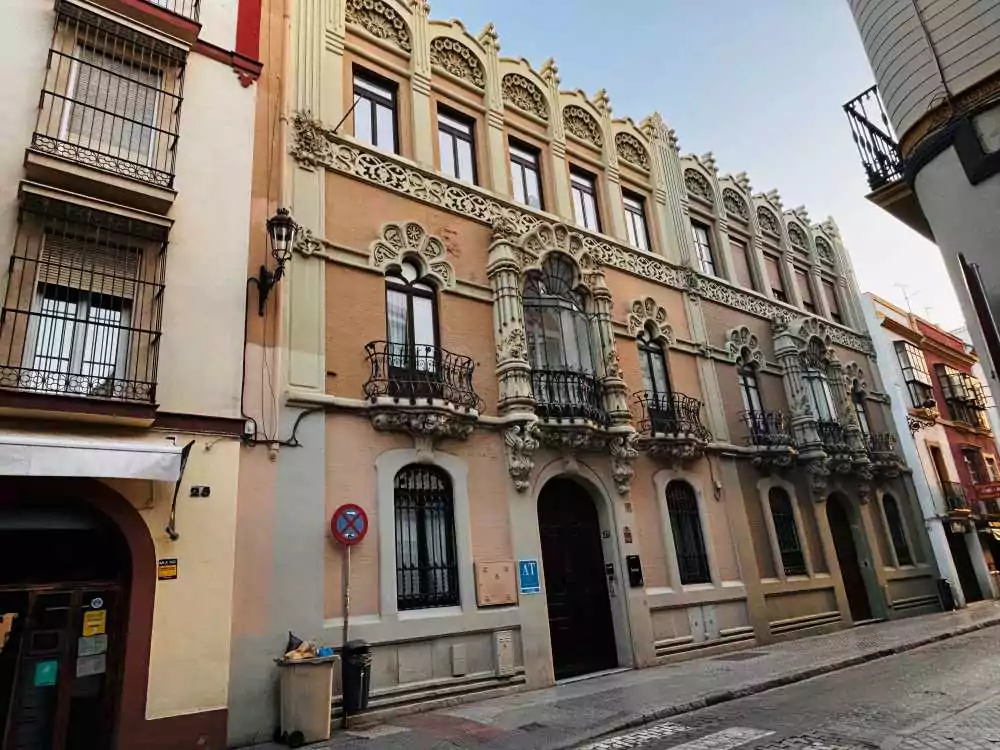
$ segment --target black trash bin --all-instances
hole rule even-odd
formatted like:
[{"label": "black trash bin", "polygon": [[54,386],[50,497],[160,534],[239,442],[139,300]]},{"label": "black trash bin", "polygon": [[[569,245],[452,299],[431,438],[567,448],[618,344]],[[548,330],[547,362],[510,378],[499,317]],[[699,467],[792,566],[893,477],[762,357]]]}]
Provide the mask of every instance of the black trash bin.
[{"label": "black trash bin", "polygon": [[353,714],[364,710],[368,707],[371,679],[371,664],[372,656],[370,644],[363,640],[353,640],[346,643],[342,651],[342,682],[344,710],[346,714]]},{"label": "black trash bin", "polygon": [[938,591],[942,609],[944,611],[954,611],[956,607],[955,597],[949,580],[944,578],[937,579]]}]

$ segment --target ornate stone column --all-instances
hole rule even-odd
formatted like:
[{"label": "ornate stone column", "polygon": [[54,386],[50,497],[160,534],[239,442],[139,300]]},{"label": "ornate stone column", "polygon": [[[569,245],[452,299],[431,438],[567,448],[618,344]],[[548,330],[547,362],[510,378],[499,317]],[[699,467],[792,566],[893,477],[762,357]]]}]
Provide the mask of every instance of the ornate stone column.
[{"label": "ornate stone column", "polygon": [[628,240],[625,231],[625,219],[619,165],[611,117],[611,105],[605,89],[599,89],[594,98],[594,103],[601,116],[601,125],[604,136],[603,158],[606,178],[604,182],[606,222],[604,228],[605,232],[624,242]]},{"label": "ornate stone column", "polygon": [[485,95],[487,128],[486,147],[488,155],[490,188],[500,195],[511,195],[507,169],[507,153],[503,129],[504,121],[504,114],[501,85],[502,81],[499,64],[499,54],[500,46],[497,33],[493,24],[489,23],[479,35],[478,40],[486,52],[486,91]]},{"label": "ornate stone column", "polygon": [[623,378],[618,356],[615,346],[614,331],[612,325],[612,298],[605,281],[604,274],[598,270],[591,273],[590,283],[594,307],[594,318],[593,322],[595,338],[600,348],[601,363],[597,373],[601,382],[605,409],[610,417],[612,425],[628,425],[631,421],[631,414],[628,408],[627,388]]},{"label": "ornate stone column", "polygon": [[566,143],[559,92],[559,84],[558,69],[554,60],[550,58],[543,65],[539,73],[548,86],[548,98],[550,106],[549,131],[550,143],[549,155],[550,159],[549,171],[554,192],[553,199],[547,209],[562,217],[571,225],[576,224],[570,197],[569,174],[566,156]]},{"label": "ornate stone column", "polygon": [[494,227],[494,240],[489,249],[487,272],[493,292],[493,310],[496,353],[496,373],[499,385],[499,398],[498,409],[501,414],[523,413],[533,416],[534,404],[531,386],[521,289],[520,269],[510,237],[501,227]]},{"label": "ornate stone column", "polygon": [[430,96],[431,88],[431,70],[428,27],[429,3],[425,0],[410,0],[413,13],[413,46],[411,54],[411,64],[412,82],[411,91],[413,155],[415,161],[427,167],[434,168],[434,129]]}]

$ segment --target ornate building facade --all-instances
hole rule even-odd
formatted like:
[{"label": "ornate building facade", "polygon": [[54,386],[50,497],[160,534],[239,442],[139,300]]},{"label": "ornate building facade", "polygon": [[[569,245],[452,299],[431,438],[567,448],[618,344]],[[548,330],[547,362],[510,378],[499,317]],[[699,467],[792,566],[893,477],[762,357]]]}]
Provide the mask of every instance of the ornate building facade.
[{"label": "ornate building facade", "polygon": [[[301,230],[283,279],[265,306],[265,324],[249,333],[248,356],[273,362],[262,408],[275,413],[274,447],[243,456],[238,542],[229,739],[243,741],[270,734],[275,654],[289,631],[339,644],[344,627],[344,553],[327,532],[332,511],[350,501],[368,511],[370,535],[351,552],[349,634],[374,644],[374,713],[428,700],[544,686],[559,678],[613,667],[638,667],[938,608],[933,566],[908,473],[898,453],[847,251],[834,220],[812,221],[804,208],[786,209],[777,192],[754,192],[746,175],[720,175],[711,155],[682,154],[675,134],[656,113],[638,122],[613,115],[608,93],[564,89],[553,60],[536,69],[523,59],[503,56],[493,26],[472,34],[459,22],[431,20],[425,1],[299,0],[285,19],[282,2],[265,3],[265,36],[271,39],[258,111],[257,198],[291,207]],[[913,550],[908,564],[893,557],[885,503],[896,506]]]}]

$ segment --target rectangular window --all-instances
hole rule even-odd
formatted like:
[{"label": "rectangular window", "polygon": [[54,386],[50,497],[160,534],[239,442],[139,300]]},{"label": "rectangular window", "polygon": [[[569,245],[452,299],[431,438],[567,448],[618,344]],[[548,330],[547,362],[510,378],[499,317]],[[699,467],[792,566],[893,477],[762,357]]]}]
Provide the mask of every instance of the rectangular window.
[{"label": "rectangular window", "polygon": [[354,112],[354,136],[359,140],[389,152],[398,153],[397,124],[397,85],[391,82],[366,71],[355,70],[353,84],[354,99],[357,103]]},{"label": "rectangular window", "polygon": [[973,484],[980,484],[986,482],[988,476],[983,458],[980,450],[971,448],[961,449],[961,454],[965,465]]},{"label": "rectangular window", "polygon": [[746,243],[734,240],[731,243],[731,249],[734,265],[735,281],[745,288],[750,289],[757,290],[753,277],[749,253],[749,249]]},{"label": "rectangular window", "polygon": [[629,244],[641,250],[649,250],[649,239],[648,228],[645,213],[645,202],[643,198],[631,193],[623,192],[623,201],[624,205],[627,237]]},{"label": "rectangular window", "polygon": [[778,258],[765,254],[764,259],[767,281],[770,285],[771,290],[775,299],[781,302],[787,302],[788,298],[785,292]]},{"label": "rectangular window", "polygon": [[716,268],[710,235],[710,229],[706,226],[695,222],[691,222],[697,265],[703,273],[714,276],[718,275]]},{"label": "rectangular window", "polygon": [[816,306],[813,297],[811,285],[808,272],[798,268],[795,271],[796,278],[804,309],[808,312],[815,314],[816,310]]},{"label": "rectangular window", "polygon": [[839,304],[837,293],[833,282],[826,280],[822,280],[823,290],[826,297],[830,314],[830,319],[837,323],[843,323],[843,318]]},{"label": "rectangular window", "polygon": [[443,174],[474,184],[476,183],[474,124],[472,120],[439,106],[438,111],[438,128],[440,169]]},{"label": "rectangular window", "polygon": [[539,209],[544,208],[539,163],[539,151],[530,146],[511,140],[509,144],[509,148],[513,193],[515,199],[522,204]]},{"label": "rectangular window", "polygon": [[756,374],[753,369],[745,367],[738,368],[738,382],[745,411],[754,416],[758,416],[763,414],[763,408]]},{"label": "rectangular window", "polygon": [[930,376],[925,357],[922,351],[910,342],[900,340],[895,342],[894,345],[903,378],[907,385],[912,407],[921,408],[929,401],[933,399],[933,393]]},{"label": "rectangular window", "polygon": [[596,181],[595,177],[581,170],[571,168],[570,173],[571,195],[577,224],[592,231],[600,231],[601,227],[597,204]]}]

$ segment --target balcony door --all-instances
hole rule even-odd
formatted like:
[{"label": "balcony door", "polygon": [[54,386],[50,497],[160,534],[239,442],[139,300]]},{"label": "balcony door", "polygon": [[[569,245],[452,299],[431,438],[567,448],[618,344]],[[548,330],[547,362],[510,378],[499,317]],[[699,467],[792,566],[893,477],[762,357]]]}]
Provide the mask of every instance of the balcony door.
[{"label": "balcony door", "polygon": [[580,417],[603,421],[604,409],[597,376],[592,316],[587,313],[587,298],[575,285],[576,270],[569,258],[551,253],[543,263],[541,271],[528,274],[523,295],[526,334],[532,371],[532,386],[539,414],[548,417]]},{"label": "balcony door", "polygon": [[387,347],[390,395],[403,398],[430,398],[441,397],[440,356],[438,341],[435,288],[421,276],[419,267],[411,261],[404,261],[399,268],[386,274]]},{"label": "balcony door", "polygon": [[654,338],[648,330],[644,330],[637,336],[637,342],[644,392],[641,399],[648,413],[653,434],[677,432],[676,423],[678,419],[673,403],[672,390],[663,344]]}]

